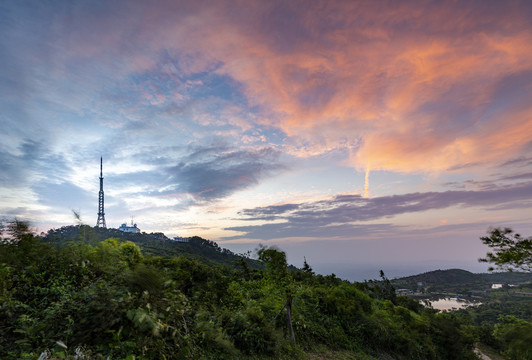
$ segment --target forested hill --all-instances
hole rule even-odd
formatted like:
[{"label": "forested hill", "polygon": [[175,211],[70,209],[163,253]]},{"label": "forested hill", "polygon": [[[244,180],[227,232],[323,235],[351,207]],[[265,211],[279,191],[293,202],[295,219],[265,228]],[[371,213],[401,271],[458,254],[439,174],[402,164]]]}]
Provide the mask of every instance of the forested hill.
[{"label": "forested hill", "polygon": [[[260,248],[256,255],[264,265],[261,269],[251,269],[243,264],[239,267],[222,266],[212,261],[208,264],[181,256],[148,256],[146,252],[186,254],[183,244],[157,238],[156,234],[125,234],[86,226],[68,227],[52,231],[42,238],[32,234],[24,223],[15,221],[7,226],[7,236],[0,236],[0,360],[73,359],[146,359],[256,359],[394,359],[475,360],[473,346],[477,335],[468,318],[425,308],[413,299],[396,295],[389,281],[358,283],[343,281],[334,276],[315,275],[310,265],[290,271],[284,251],[273,248]],[[217,248],[214,243],[198,238],[187,243],[191,247],[196,246],[208,253],[238,259],[236,255]]]},{"label": "forested hill", "polygon": [[436,270],[413,276],[405,277],[392,280],[393,285],[399,288],[415,289],[420,286],[435,291],[439,289],[446,289],[458,287],[464,287],[473,290],[480,290],[491,287],[492,283],[511,284],[520,284],[531,280],[530,274],[520,273],[512,272],[514,273],[504,272],[475,274],[465,270],[457,269],[450,269],[448,270]]},{"label": "forested hill", "polygon": [[[65,226],[58,229],[50,229],[43,237],[46,242],[58,245],[66,244],[73,241],[77,241],[89,244],[94,245],[109,238],[118,238],[122,241],[130,241],[138,245],[144,254],[150,254],[155,256],[172,257],[182,256],[192,259],[197,259],[207,263],[211,263],[232,265],[243,257],[236,254],[227,249],[221,247],[215,242],[196,236],[187,239],[189,242],[180,242],[172,240],[167,237],[162,233],[129,233],[123,232],[117,229],[109,228],[93,227],[86,225],[79,225],[77,226]],[[251,268],[258,268],[262,267],[261,263],[255,260],[245,257],[245,260]]]}]

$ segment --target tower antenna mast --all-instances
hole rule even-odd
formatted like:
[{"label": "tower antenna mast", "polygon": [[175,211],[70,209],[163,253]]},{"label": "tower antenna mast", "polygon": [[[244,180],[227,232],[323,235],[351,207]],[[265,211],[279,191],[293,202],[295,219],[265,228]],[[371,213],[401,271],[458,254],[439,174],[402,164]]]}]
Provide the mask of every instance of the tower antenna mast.
[{"label": "tower antenna mast", "polygon": [[100,172],[100,179],[99,201],[98,218],[96,226],[106,228],[106,225],[104,209],[104,201],[103,180],[103,157],[101,157]]}]

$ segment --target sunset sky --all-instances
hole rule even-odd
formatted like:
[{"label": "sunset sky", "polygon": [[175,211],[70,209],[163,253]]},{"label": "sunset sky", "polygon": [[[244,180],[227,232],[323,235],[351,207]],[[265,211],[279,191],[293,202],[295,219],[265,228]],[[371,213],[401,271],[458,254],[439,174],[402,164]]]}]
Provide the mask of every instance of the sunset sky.
[{"label": "sunset sky", "polygon": [[276,245],[287,252],[289,262],[302,267],[303,257],[318,271],[356,279],[371,277],[381,268],[393,276],[455,266],[478,272],[487,267],[476,262],[488,249],[479,240],[490,226],[509,226],[529,237],[532,233],[532,2],[528,1],[136,1],[0,1],[0,165],[0,217],[30,220],[37,232],[76,223],[71,210],[79,211],[84,224],[97,224],[100,155],[103,159],[106,221],[109,228],[134,219],[143,232],[164,232],[168,237],[199,235],[239,253],[256,248],[258,244]]}]

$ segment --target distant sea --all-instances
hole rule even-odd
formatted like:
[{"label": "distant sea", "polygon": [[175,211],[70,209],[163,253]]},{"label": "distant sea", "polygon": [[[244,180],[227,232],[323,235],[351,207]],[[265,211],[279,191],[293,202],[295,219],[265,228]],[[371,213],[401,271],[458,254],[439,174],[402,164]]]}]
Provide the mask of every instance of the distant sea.
[{"label": "distant sea", "polygon": [[360,282],[365,280],[380,279],[380,270],[382,270],[387,278],[391,279],[415,275],[436,270],[459,269],[466,270],[475,273],[487,273],[487,265],[479,263],[469,262],[443,261],[425,261],[423,262],[388,264],[371,264],[349,263],[331,263],[311,264],[314,271],[319,274],[326,275],[334,273],[337,277],[351,281]]}]

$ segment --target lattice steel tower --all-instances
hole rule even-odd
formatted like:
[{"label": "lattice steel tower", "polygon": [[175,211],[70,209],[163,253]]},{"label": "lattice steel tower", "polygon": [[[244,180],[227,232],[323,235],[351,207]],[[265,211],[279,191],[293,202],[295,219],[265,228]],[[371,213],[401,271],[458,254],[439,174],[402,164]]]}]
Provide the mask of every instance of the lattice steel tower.
[{"label": "lattice steel tower", "polygon": [[105,216],[104,209],[104,201],[103,180],[103,157],[101,157],[100,176],[100,180],[99,201],[99,205],[98,218],[96,226],[106,228]]}]

